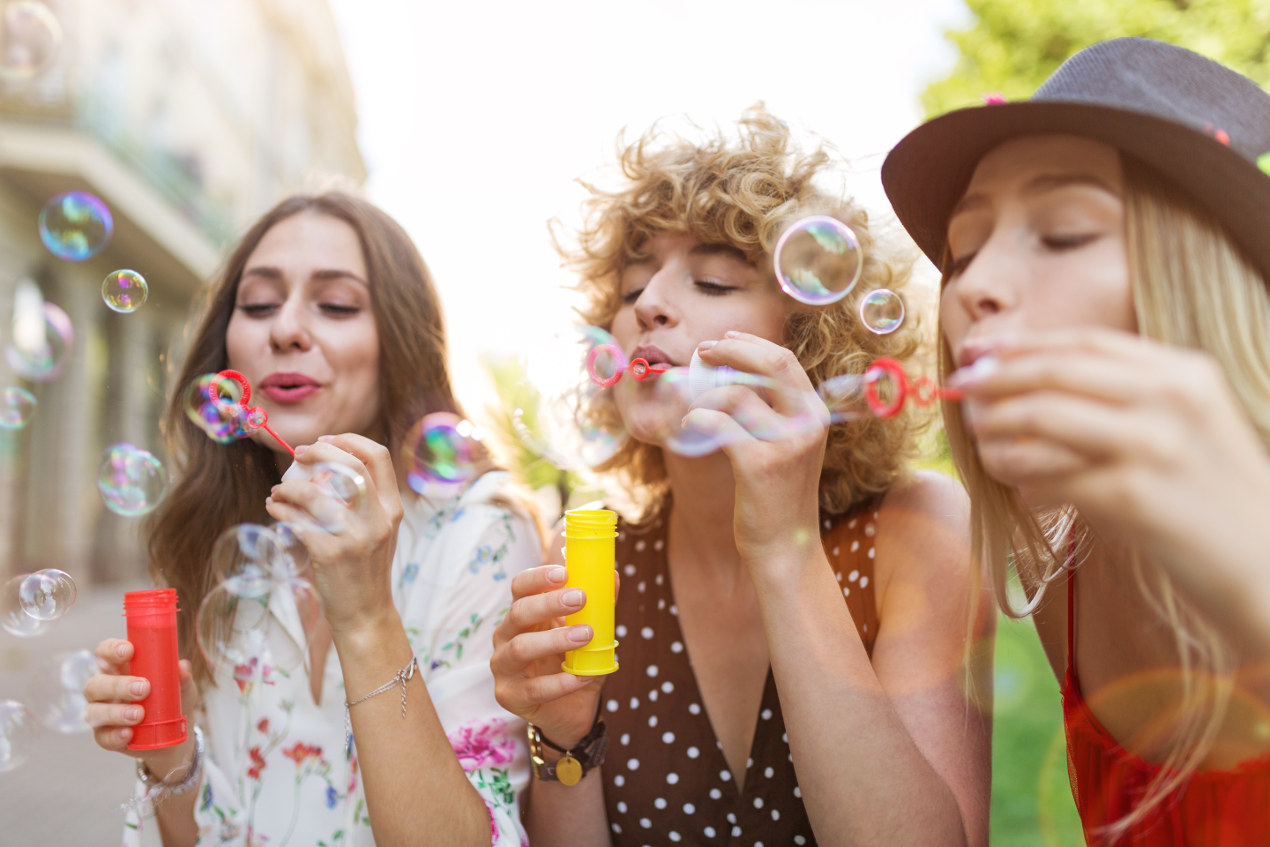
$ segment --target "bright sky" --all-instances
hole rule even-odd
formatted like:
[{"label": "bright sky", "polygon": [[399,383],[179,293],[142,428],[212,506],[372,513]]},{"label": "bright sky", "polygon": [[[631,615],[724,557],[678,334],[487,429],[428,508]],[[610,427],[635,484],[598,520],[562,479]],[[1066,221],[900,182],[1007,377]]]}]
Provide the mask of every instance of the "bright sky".
[{"label": "bright sky", "polygon": [[921,118],[917,95],[928,82],[948,72],[955,57],[942,32],[968,20],[963,0],[782,0],[646,0],[618,4],[601,0],[488,0],[478,3],[439,3],[408,0],[330,0],[344,39],[358,104],[360,141],[370,172],[366,193],[402,223],[418,244],[441,289],[450,332],[454,373],[461,399],[473,414],[490,403],[478,355],[528,350],[572,318],[562,286],[572,284],[550,244],[547,220],[575,223],[583,192],[574,182],[613,162],[618,131],[640,134],[660,116],[686,116],[700,124],[728,126],[757,100],[796,129],[828,138],[852,164],[851,191],[871,209],[889,214],[877,175],[886,150]]}]

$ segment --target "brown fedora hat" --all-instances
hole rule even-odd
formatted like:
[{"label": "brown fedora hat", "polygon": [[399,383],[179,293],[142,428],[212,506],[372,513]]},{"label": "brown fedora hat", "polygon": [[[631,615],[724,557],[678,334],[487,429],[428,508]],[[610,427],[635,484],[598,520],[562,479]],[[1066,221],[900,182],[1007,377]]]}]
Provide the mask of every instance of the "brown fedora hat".
[{"label": "brown fedora hat", "polygon": [[983,155],[1011,137],[1040,133],[1072,134],[1108,143],[1151,165],[1221,223],[1269,281],[1270,277],[1270,176],[1258,167],[1257,159],[1270,152],[1270,95],[1245,76],[1186,49],[1145,38],[1120,38],[1095,44],[1071,56],[1028,101],[994,104],[952,111],[915,128],[890,151],[882,167],[882,182],[896,214],[920,248],[939,267],[944,258],[947,221]]}]

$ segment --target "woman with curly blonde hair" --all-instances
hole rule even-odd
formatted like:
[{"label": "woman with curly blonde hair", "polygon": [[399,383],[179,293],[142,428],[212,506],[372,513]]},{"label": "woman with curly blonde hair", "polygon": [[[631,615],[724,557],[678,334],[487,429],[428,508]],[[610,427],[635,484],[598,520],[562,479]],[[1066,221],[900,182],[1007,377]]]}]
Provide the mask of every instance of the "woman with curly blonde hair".
[{"label": "woman with curly blonde hair", "polygon": [[[616,612],[621,669],[607,678],[560,673],[562,655],[592,639],[590,626],[562,624],[587,601],[556,562],[514,577],[512,606],[495,635],[494,671],[499,702],[531,722],[531,748],[537,750],[527,821],[532,843],[707,843],[740,837],[748,843],[987,843],[990,723],[965,688],[988,689],[985,662],[966,669],[971,637],[990,645],[992,622],[969,569],[966,497],[952,480],[906,469],[921,422],[917,416],[786,427],[819,404],[813,385],[842,374],[860,374],[882,354],[914,365],[920,344],[916,325],[884,337],[868,332],[854,317],[861,294],[880,286],[903,291],[909,270],[871,229],[865,211],[819,187],[833,163],[825,151],[801,152],[786,126],[759,108],[743,117],[736,140],[719,133],[697,142],[653,130],[621,150],[622,188],[592,192],[576,248],[562,252],[581,277],[585,320],[609,330],[625,354],[664,367],[687,367],[695,353],[707,365],[747,373],[753,381],[713,388],[668,411],[671,418],[718,437],[719,450],[703,455],[677,453],[663,426],[668,413],[655,379],[620,379],[605,401],[631,434],[630,442],[605,465],[636,497],[635,514],[620,523],[616,555],[622,583]],[[865,259],[857,292],[827,308],[803,306],[780,292],[771,264],[775,243],[791,221],[816,212],[847,222],[861,239]]]}]

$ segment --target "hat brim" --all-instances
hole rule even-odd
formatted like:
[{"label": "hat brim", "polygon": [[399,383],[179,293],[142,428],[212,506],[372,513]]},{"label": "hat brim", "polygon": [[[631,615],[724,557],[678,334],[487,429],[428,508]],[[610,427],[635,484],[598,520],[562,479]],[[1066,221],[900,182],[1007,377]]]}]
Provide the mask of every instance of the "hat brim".
[{"label": "hat brim", "polygon": [[1070,134],[1108,143],[1149,164],[1188,195],[1228,230],[1265,278],[1270,279],[1270,177],[1238,153],[1201,130],[1148,114],[1074,101],[1027,101],[961,109],[938,117],[914,129],[891,150],[882,166],[882,182],[896,215],[925,255],[939,268],[944,258],[947,223],[951,212],[963,194],[981,157],[1010,138],[1032,134]]}]

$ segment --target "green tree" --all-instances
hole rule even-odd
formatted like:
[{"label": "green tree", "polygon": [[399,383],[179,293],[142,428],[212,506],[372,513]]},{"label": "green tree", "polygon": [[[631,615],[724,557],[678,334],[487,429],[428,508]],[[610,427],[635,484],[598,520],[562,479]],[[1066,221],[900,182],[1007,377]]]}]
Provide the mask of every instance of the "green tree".
[{"label": "green tree", "polygon": [[976,21],[969,29],[948,31],[945,36],[958,47],[959,59],[950,75],[927,86],[921,98],[928,117],[983,102],[984,94],[1000,94],[1008,100],[1026,99],[1067,57],[1094,42],[1120,36],[1147,36],[1186,47],[1240,71],[1263,86],[1270,85],[1270,3],[1265,0],[965,0]]}]

